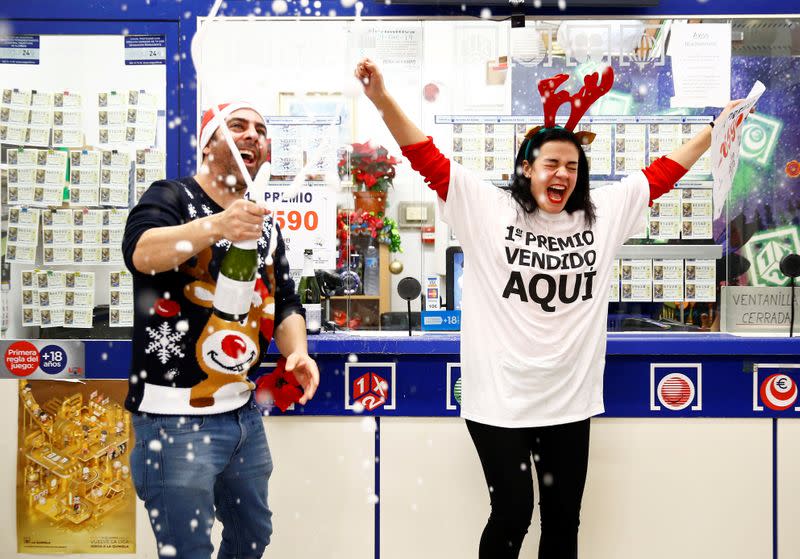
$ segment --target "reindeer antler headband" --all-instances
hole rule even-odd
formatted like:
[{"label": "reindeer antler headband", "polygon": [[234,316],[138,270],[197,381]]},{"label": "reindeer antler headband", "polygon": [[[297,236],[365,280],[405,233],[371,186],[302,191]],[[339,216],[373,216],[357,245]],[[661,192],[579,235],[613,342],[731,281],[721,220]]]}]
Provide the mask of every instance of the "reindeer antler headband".
[{"label": "reindeer antler headband", "polygon": [[[612,66],[606,66],[600,77],[597,72],[584,76],[584,85],[574,96],[565,90],[556,91],[560,85],[569,79],[568,74],[558,74],[552,77],[539,81],[538,88],[542,101],[544,112],[544,125],[531,128],[525,135],[525,139],[529,140],[540,131],[557,127],[555,123],[556,115],[560,106],[565,103],[569,103],[571,107],[569,118],[564,128],[572,131],[593,103],[611,89],[614,81],[614,74]],[[588,131],[580,131],[574,134],[582,145],[589,145],[597,135]],[[532,142],[528,142],[525,159],[529,160]]]}]

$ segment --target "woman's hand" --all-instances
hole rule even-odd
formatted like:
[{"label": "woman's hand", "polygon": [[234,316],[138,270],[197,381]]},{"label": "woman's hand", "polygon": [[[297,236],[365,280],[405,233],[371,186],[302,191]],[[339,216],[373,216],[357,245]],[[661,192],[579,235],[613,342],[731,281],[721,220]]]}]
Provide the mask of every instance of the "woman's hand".
[{"label": "woman's hand", "polygon": [[387,94],[382,74],[376,64],[368,58],[363,58],[357,65],[354,73],[356,78],[362,83],[365,95],[375,104],[376,104],[385,98]]},{"label": "woman's hand", "polygon": [[[723,110],[714,122],[714,126],[724,126],[727,117],[737,106],[746,101],[746,99],[739,99],[731,101],[725,106]],[[755,106],[748,112],[752,113],[755,112]],[[745,114],[745,119],[747,116]]]}]

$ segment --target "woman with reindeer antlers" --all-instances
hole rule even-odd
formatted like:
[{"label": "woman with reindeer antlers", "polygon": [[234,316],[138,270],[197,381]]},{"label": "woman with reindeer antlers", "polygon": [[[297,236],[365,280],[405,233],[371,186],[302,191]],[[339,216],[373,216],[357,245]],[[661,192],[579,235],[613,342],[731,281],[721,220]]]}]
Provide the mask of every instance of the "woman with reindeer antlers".
[{"label": "woman with reindeer antlers", "polygon": [[[535,467],[540,493],[541,520],[540,559],[569,559],[577,557],[580,509],[588,465],[590,417],[603,412],[603,374],[605,358],[607,303],[613,261],[619,247],[633,234],[648,204],[671,189],[711,145],[711,126],[665,157],[616,184],[590,191],[588,162],[582,147],[594,140],[594,133],[572,131],[593,102],[611,89],[614,75],[611,67],[586,77],[582,89],[575,95],[557,88],[569,78],[564,73],[538,82],[544,106],[544,124],[528,131],[517,155],[510,186],[496,189],[442,155],[433,143],[405,114],[386,89],[380,69],[367,58],[356,65],[355,74],[412,166],[437,193],[443,218],[453,229],[465,253],[461,336],[462,414],[476,448],[489,490],[491,512],[480,541],[480,559],[517,558],[532,518],[534,500],[531,467]],[[557,109],[568,102],[572,111],[564,128],[555,124]],[[724,122],[725,111],[716,122]]]}]

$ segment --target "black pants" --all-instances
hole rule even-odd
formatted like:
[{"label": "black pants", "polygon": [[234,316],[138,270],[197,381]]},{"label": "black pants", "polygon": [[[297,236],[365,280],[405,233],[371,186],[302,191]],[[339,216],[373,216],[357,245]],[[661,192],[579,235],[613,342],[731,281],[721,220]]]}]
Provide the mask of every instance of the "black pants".
[{"label": "black pants", "polygon": [[478,452],[489,490],[491,512],[480,542],[480,559],[516,559],[532,518],[534,503],[531,456],[537,473],[540,495],[541,534],[538,559],[577,559],[577,540],[581,502],[586,478],[590,432],[589,419],[574,423],[536,428],[505,428],[486,425],[467,420],[467,427]]}]

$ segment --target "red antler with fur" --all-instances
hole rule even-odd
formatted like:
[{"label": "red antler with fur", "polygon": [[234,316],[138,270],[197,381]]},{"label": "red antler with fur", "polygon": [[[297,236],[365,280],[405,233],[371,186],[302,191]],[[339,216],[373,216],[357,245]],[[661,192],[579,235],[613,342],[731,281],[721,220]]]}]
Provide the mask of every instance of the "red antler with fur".
[{"label": "red antler with fur", "polygon": [[571,96],[567,90],[555,91],[570,77],[564,73],[539,81],[538,87],[542,100],[544,111],[544,127],[550,128],[555,126],[556,115],[560,106],[565,103],[569,102],[571,106],[570,115],[565,128],[572,131],[593,103],[612,88],[614,77],[614,73],[611,66],[606,66],[602,73],[602,79],[596,72],[584,77],[584,85],[577,94]]}]

